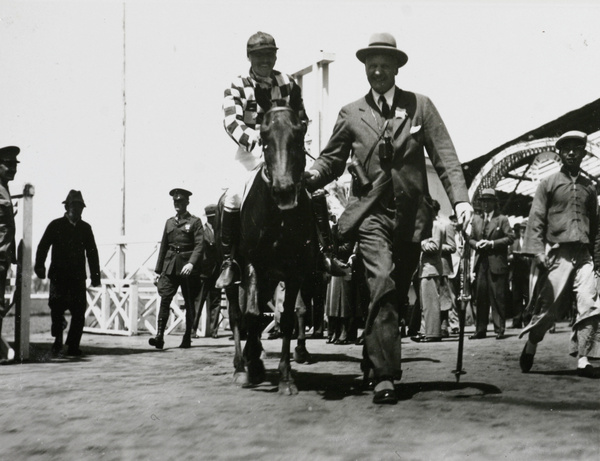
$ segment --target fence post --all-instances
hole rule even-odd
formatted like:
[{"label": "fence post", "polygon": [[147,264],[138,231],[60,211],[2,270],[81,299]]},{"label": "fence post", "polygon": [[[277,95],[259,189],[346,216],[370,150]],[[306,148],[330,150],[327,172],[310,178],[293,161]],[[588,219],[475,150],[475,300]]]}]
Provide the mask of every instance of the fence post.
[{"label": "fence post", "polygon": [[131,335],[138,335],[138,305],[139,301],[138,290],[138,285],[135,281],[130,284],[129,310],[129,323],[128,327]]},{"label": "fence post", "polygon": [[21,292],[15,310],[15,319],[16,323],[15,327],[16,339],[15,343],[16,355],[17,360],[22,361],[29,359],[30,325],[31,297],[32,273],[32,224],[34,187],[30,184],[25,184],[23,191],[23,207],[22,205],[23,226],[21,276],[19,281],[21,287],[14,287]]}]

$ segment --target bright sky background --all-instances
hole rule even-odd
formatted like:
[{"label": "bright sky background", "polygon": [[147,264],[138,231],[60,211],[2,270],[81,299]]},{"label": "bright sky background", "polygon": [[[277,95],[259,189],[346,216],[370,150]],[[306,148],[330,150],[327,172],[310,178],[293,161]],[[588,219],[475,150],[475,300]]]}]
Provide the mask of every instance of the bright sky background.
[{"label": "bright sky background", "polygon": [[[462,162],[484,154],[505,142],[600,97],[600,1],[446,1],[291,0],[190,1],[176,0],[130,1],[92,0],[64,1],[0,0],[0,102],[0,144],[21,146],[19,171],[10,189],[17,194],[25,183],[34,184],[34,250],[48,222],[64,213],[62,202],[71,188],[81,189],[88,206],[83,218],[93,225],[98,242],[104,245],[119,240],[121,212],[121,157],[125,138],[126,168],[126,232],[128,241],[158,241],[166,218],[174,213],[168,191],[177,185],[192,190],[190,211],[198,215],[206,204],[216,201],[236,147],[223,130],[221,110],[222,93],[234,76],[247,72],[246,41],[257,29],[273,34],[280,49],[276,69],[292,74],[317,60],[321,49],[337,56],[330,68],[330,102],[324,126],[328,137],[340,107],[364,95],[369,90],[363,66],[355,57],[356,50],[367,45],[370,34],[377,31],[390,31],[410,59],[396,79],[399,87],[430,96],[445,120]],[[315,90],[308,78],[304,94],[310,118],[315,117]]]}]

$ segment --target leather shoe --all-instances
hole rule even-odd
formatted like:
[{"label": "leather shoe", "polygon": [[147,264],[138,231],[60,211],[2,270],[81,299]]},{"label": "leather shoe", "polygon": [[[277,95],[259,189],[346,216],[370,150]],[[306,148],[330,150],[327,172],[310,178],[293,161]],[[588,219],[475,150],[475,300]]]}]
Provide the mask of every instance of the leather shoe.
[{"label": "leather shoe", "polygon": [[363,378],[362,386],[364,390],[368,390],[370,391],[374,390],[374,389],[376,385],[376,380],[373,378],[366,375]]},{"label": "leather shoe", "polygon": [[504,333],[497,333],[496,338],[498,340],[504,339],[505,337]]},{"label": "leather shoe", "polygon": [[373,404],[396,404],[398,401],[395,391],[390,389],[385,389],[375,392],[373,399]]},{"label": "leather shoe", "polygon": [[411,340],[415,342],[422,342],[426,343],[433,342],[441,342],[443,338],[439,337],[429,337],[422,335],[418,335],[420,336],[415,336],[411,337]]},{"label": "leather shoe", "polygon": [[600,377],[600,375],[597,375],[594,367],[590,364],[589,364],[582,368],[577,368],[577,375],[581,377],[593,378],[597,378]]},{"label": "leather shoe", "polygon": [[180,348],[184,349],[188,349],[191,348],[191,339],[189,338],[184,337],[179,347]]},{"label": "leather shoe", "polygon": [[486,333],[483,333],[479,332],[469,336],[470,341],[471,340],[484,339],[486,338]]},{"label": "leather shoe", "polygon": [[526,373],[530,371],[533,365],[534,359],[534,354],[530,354],[526,352],[526,350],[527,344],[526,344],[523,349],[522,353],[519,360],[520,367],[523,373]]}]

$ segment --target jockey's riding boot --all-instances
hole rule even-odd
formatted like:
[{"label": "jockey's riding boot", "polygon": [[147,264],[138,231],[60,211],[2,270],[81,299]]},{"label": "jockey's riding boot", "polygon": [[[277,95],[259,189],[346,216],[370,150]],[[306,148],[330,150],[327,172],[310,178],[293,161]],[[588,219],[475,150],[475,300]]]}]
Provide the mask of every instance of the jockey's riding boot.
[{"label": "jockey's riding boot", "polygon": [[319,241],[323,258],[323,265],[326,272],[333,276],[343,276],[348,275],[348,266],[334,257],[334,241],[333,236],[329,222],[329,212],[326,200],[326,192],[322,188],[312,193],[312,199],[313,211],[319,236]]},{"label": "jockey's riding boot", "polygon": [[240,271],[238,266],[233,257],[233,252],[234,244],[240,232],[240,214],[239,210],[231,210],[223,209],[221,227],[221,245],[223,253],[223,260],[220,274],[215,284],[216,288],[220,289],[228,287],[234,283],[239,283],[240,279]]},{"label": "jockey's riding boot", "polygon": [[152,338],[149,339],[149,344],[152,346],[156,347],[158,349],[163,349],[164,345],[164,334],[166,323],[167,322],[159,318],[158,323],[157,333],[156,337]]}]

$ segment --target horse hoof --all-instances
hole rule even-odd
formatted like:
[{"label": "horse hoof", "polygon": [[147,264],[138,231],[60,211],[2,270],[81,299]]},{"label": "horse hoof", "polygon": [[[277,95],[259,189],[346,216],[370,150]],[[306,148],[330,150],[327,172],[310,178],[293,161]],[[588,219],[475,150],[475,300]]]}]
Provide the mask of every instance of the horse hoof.
[{"label": "horse hoof", "polygon": [[262,383],[266,378],[266,371],[263,362],[260,360],[254,363],[250,363],[248,366],[248,370],[247,374],[248,378],[248,385],[256,385]]},{"label": "horse hoof", "polygon": [[246,372],[244,371],[239,371],[241,372],[235,371],[233,377],[233,384],[238,386],[245,387],[248,383],[248,376]]},{"label": "horse hoof", "polygon": [[294,351],[294,358],[295,362],[300,364],[305,363],[311,363],[312,361],[312,357],[305,347],[303,346],[297,346]]},{"label": "horse hoof", "polygon": [[293,381],[280,381],[279,384],[279,394],[289,396],[298,394],[298,389]]}]

